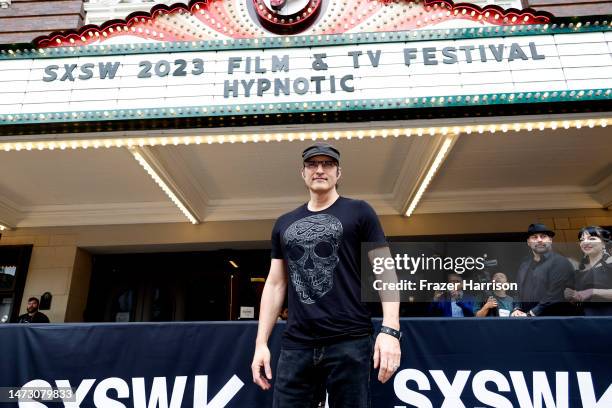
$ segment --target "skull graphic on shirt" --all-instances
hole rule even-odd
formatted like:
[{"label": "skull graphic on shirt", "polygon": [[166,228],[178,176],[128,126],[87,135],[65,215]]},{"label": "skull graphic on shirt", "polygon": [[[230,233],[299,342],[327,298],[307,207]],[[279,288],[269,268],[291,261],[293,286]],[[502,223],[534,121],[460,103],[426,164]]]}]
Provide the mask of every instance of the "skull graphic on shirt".
[{"label": "skull graphic on shirt", "polygon": [[342,238],[343,230],[341,222],[331,214],[317,214],[300,219],[291,224],[284,233],[284,240],[290,277],[301,302],[307,304],[315,303],[317,299],[321,298],[333,288],[333,273],[339,261],[338,250]]}]

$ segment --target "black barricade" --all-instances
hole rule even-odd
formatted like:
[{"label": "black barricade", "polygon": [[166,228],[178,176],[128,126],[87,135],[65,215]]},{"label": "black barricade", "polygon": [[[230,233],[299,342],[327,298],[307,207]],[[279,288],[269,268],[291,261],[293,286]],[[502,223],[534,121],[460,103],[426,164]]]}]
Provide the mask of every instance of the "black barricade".
[{"label": "black barricade", "polygon": [[[72,403],[37,402],[21,403],[21,407],[180,407],[215,408],[226,407],[271,407],[271,392],[260,391],[252,382],[250,368],[257,326],[256,322],[198,323],[11,325],[0,326],[0,383],[6,400],[8,387],[29,389],[46,386],[72,388],[77,394]],[[404,332],[402,364],[395,376],[384,386],[373,377],[373,407],[487,407],[612,408],[612,318],[432,319],[402,319],[402,328]],[[282,323],[277,326],[270,341],[275,366],[283,327]],[[0,403],[1,406],[18,406],[17,403]]]}]

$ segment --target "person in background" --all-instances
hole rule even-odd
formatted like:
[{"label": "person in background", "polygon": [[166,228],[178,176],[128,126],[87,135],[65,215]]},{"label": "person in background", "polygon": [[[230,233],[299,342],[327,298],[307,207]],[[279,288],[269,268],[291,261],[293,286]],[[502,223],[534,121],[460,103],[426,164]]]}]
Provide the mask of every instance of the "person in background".
[{"label": "person in background", "polygon": [[48,323],[50,322],[47,316],[38,310],[39,308],[39,299],[35,297],[28,298],[27,313],[26,313],[18,317],[18,323]]},{"label": "person in background", "polygon": [[[482,305],[480,309],[476,313],[477,317],[497,316],[502,317],[508,317],[514,309],[514,301],[513,297],[508,295],[505,290],[501,290],[497,291],[494,291]],[[507,283],[508,281],[507,277],[504,273],[498,272],[493,275],[492,281],[498,283]]]},{"label": "person in background", "polygon": [[578,314],[588,316],[612,316],[612,258],[609,252],[611,244],[611,235],[609,231],[597,226],[590,226],[580,229],[578,236],[580,243],[580,247],[584,255],[577,269],[574,273],[574,288],[565,288],[565,298],[578,307]]},{"label": "person in background", "polygon": [[536,223],[529,226],[527,234],[527,244],[531,251],[531,255],[521,263],[517,275],[517,280],[519,292],[519,301],[511,315],[520,317],[531,316],[562,316],[572,314],[570,306],[564,298],[564,290],[573,273],[573,267],[567,258],[553,251],[552,244],[555,233],[542,223]]},{"label": "person in background", "polygon": [[283,308],[279,315],[278,320],[281,321],[287,321],[288,319],[288,308],[286,307],[284,308]]},{"label": "person in background", "polygon": [[[475,299],[469,295],[464,294],[463,290],[450,290],[446,291],[436,291],[429,309],[431,314],[435,316],[448,317],[473,317],[474,315]],[[447,276],[447,282],[457,285],[461,288],[463,280],[460,274],[452,273]]]}]

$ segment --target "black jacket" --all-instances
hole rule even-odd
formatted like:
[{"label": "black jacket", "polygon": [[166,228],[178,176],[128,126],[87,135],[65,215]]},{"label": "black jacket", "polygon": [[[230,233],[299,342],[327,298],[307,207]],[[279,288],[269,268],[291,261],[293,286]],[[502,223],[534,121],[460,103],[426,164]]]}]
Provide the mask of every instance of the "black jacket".
[{"label": "black jacket", "polygon": [[33,316],[31,316],[27,313],[22,315],[18,317],[18,323],[50,323],[48,317],[44,314],[40,312],[36,312]]},{"label": "black jacket", "polygon": [[554,316],[571,314],[569,305],[564,298],[564,290],[573,275],[573,267],[569,260],[561,255],[551,251],[541,256],[540,262],[536,262],[532,255],[520,265],[517,275],[517,280],[519,292],[519,300],[517,308],[527,313],[531,310],[536,316],[543,315]]}]

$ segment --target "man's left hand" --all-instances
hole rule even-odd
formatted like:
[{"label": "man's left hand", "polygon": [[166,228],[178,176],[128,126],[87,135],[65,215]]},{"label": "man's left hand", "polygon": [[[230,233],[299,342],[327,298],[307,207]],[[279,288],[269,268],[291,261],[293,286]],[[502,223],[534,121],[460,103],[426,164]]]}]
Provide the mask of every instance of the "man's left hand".
[{"label": "man's left hand", "polygon": [[380,367],[378,376],[378,380],[382,383],[385,383],[396,371],[399,368],[401,359],[401,349],[399,340],[393,336],[383,333],[379,333],[376,339],[374,350],[374,368],[376,369]]}]

